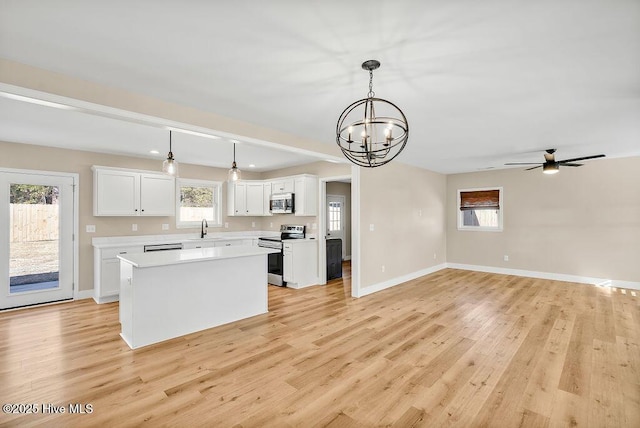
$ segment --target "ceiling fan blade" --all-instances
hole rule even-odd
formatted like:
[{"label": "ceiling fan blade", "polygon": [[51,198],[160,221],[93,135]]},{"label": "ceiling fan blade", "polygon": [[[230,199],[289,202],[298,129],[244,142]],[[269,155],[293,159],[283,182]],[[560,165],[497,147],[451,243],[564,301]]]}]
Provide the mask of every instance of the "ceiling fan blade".
[{"label": "ceiling fan blade", "polygon": [[585,160],[605,157],[605,155],[603,154],[598,154],[600,155],[595,155],[583,157],[574,158],[558,161],[558,163],[563,164],[570,162]]},{"label": "ceiling fan blade", "polygon": [[541,165],[538,166],[525,169],[527,171],[535,169],[540,168],[543,166]]},{"label": "ceiling fan blade", "polygon": [[544,163],[535,162],[537,163],[522,163],[519,162],[515,163],[506,163],[503,165],[541,165]]},{"label": "ceiling fan blade", "polygon": [[583,166],[583,164],[573,163],[561,163],[562,166],[566,166],[575,167]]}]

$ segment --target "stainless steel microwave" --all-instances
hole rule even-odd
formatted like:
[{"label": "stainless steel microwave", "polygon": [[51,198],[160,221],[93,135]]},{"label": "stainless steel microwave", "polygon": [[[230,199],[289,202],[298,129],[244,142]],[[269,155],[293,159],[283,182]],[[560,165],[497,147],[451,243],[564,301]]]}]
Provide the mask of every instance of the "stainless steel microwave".
[{"label": "stainless steel microwave", "polygon": [[295,197],[294,193],[282,193],[278,194],[272,194],[270,201],[270,212],[274,214],[283,214],[294,213],[295,209],[295,202],[294,204]]}]

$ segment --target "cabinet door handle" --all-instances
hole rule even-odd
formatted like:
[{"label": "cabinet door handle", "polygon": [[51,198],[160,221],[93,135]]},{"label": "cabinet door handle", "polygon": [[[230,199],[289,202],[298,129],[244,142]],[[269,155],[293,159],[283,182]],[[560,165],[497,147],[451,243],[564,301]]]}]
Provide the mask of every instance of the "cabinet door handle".
[{"label": "cabinet door handle", "polygon": [[123,252],[119,252],[119,254],[127,254],[127,252],[125,251]]},{"label": "cabinet door handle", "polygon": [[140,211],[144,212],[146,210],[143,209]]},{"label": "cabinet door handle", "polygon": [[136,212],[139,210],[137,209],[133,210]]}]

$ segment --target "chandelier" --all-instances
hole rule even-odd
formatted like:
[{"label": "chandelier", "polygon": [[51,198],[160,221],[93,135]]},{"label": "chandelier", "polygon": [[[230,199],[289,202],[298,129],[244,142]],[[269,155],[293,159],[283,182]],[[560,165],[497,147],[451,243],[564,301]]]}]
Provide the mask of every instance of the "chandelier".
[{"label": "chandelier", "polygon": [[376,60],[367,60],[362,65],[363,69],[369,71],[369,91],[366,98],[357,101],[348,106],[341,114],[336,127],[336,141],[346,158],[355,164],[364,167],[376,167],[386,164],[396,157],[404,148],[407,142],[409,129],[407,120],[403,112],[394,104],[382,98],[376,98],[373,89],[373,70],[380,68],[380,62]]}]

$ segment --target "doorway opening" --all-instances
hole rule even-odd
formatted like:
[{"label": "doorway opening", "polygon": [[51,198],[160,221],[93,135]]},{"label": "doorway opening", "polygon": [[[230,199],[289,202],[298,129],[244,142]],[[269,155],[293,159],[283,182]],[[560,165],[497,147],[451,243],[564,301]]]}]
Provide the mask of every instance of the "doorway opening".
[{"label": "doorway opening", "polygon": [[320,244],[319,248],[320,284],[333,284],[337,281],[343,281],[346,294],[357,297],[357,292],[352,285],[352,272],[356,273],[356,266],[352,266],[353,258],[352,242],[354,242],[353,233],[357,229],[353,227],[352,192],[352,175],[322,178],[320,182],[319,238]]}]

